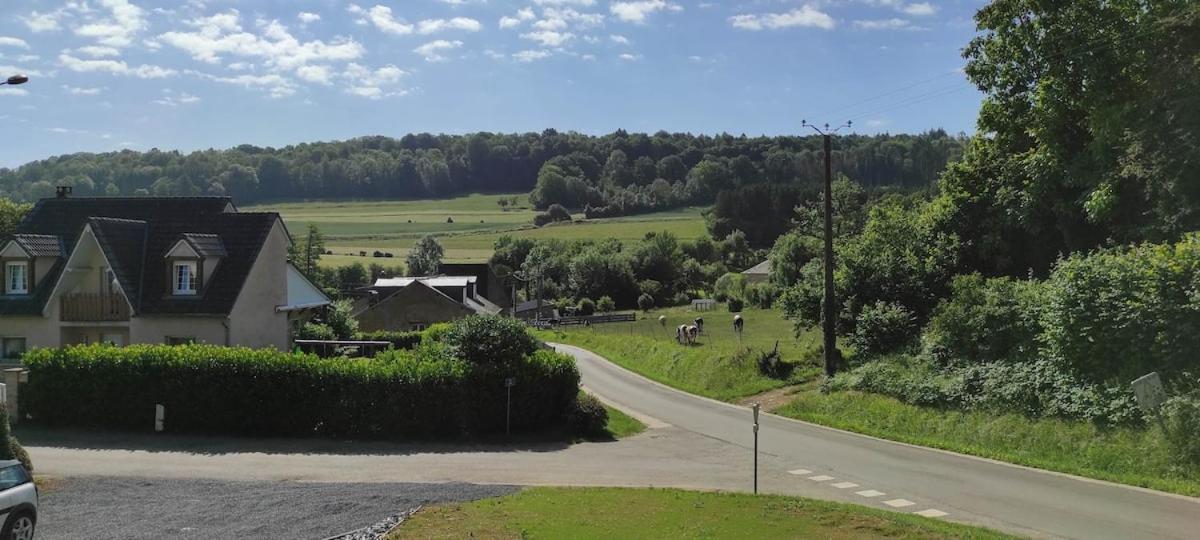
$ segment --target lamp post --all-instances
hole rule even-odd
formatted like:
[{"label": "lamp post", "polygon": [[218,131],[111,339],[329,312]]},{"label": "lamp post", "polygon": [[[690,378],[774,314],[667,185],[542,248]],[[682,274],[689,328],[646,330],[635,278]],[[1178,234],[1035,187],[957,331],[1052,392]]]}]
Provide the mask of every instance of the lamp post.
[{"label": "lamp post", "polygon": [[28,77],[23,74],[17,74],[11,76],[4,80],[0,81],[0,85],[19,85],[28,82]]},{"label": "lamp post", "polygon": [[824,124],[823,129],[802,120],[802,126],[810,127],[823,137],[824,163],[825,172],[824,185],[824,284],[823,329],[824,366],[826,375],[831,378],[836,372],[837,367],[835,325],[836,309],[835,305],[833,260],[834,256],[833,245],[831,150],[832,136],[842,129],[853,126],[851,120],[831,130],[829,124]]}]

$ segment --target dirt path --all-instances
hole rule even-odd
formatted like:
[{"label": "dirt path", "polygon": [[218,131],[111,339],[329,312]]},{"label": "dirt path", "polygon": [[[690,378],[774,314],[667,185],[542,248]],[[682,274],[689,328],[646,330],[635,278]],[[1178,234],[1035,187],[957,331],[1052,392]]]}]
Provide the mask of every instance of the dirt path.
[{"label": "dirt path", "polygon": [[808,388],[811,385],[807,384],[792,385],[779,388],[755,395],[742,398],[734,402],[739,405],[748,406],[754,403],[759,403],[763,411],[768,412],[772,411],[790,403],[795,394]]}]

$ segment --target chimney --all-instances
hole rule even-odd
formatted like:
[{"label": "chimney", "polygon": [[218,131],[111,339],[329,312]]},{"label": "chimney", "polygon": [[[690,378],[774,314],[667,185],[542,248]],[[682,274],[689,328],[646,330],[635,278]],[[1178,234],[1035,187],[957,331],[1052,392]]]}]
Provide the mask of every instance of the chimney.
[{"label": "chimney", "polygon": [[72,192],[73,188],[70,186],[57,186],[56,189],[56,198],[61,199],[69,198],[68,197]]}]

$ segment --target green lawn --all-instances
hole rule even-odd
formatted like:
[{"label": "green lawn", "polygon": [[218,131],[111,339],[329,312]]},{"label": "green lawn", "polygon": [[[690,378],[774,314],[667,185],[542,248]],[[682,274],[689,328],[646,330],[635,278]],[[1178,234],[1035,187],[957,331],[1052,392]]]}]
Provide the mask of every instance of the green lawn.
[{"label": "green lawn", "polygon": [[[656,310],[639,314],[639,321],[632,323],[613,323],[540,332],[540,339],[579,346],[597,353],[624,367],[657,381],[696,394],[723,400],[731,400],[811,379],[819,370],[813,362],[820,335],[814,330],[798,339],[793,337],[792,323],[775,310],[748,309],[744,311],[745,329],[740,340],[733,330],[732,315],[721,305],[717,311],[695,312],[683,307]],[[791,377],[785,380],[773,379],[759,373],[756,360],[759,353],[773,350],[777,341],[784,360],[798,363]],[[674,341],[674,329],[680,324],[689,323],[699,315],[705,318],[705,333],[694,347],[680,345]],[[665,329],[658,321],[660,314],[668,317]]]},{"label": "green lawn", "polygon": [[496,539],[521,538],[648,538],[742,538],[755,540],[805,538],[1009,538],[997,532],[912,515],[881,511],[860,506],[792,497],[688,491],[669,489],[581,488],[529,488],[507,496],[465,503],[437,505],[423,509],[386,537],[392,540],[412,538],[473,538]]},{"label": "green lawn", "polygon": [[1172,456],[1157,427],[1144,430],[1120,428],[1102,430],[1089,423],[1052,419],[1031,419],[1021,415],[950,411],[911,405],[887,396],[850,391],[825,394],[812,390],[799,393],[792,402],[774,413],[820,424],[888,439],[950,450],[1035,467],[1200,497],[1200,468],[1182,466]]},{"label": "green lawn", "polygon": [[609,406],[605,405],[608,416],[608,422],[606,428],[609,434],[615,439],[619,439],[629,437],[645,431],[646,427],[643,423],[619,410]]},{"label": "green lawn", "polygon": [[[495,241],[504,234],[520,237],[540,238],[583,239],[616,238],[623,241],[638,240],[651,231],[669,231],[684,239],[692,239],[707,234],[699,208],[689,208],[636,216],[558,224],[540,228],[531,226],[536,213],[528,204],[527,194],[474,195],[446,199],[379,201],[322,201],[291,203],[246,207],[242,211],[276,211],[283,216],[291,232],[298,235],[310,224],[316,224],[326,237],[326,247],[335,254],[322,257],[322,264],[329,266],[376,262],[389,265],[399,264],[413,243],[425,234],[435,234],[446,249],[446,262],[481,262],[490,258]],[[363,250],[370,254],[377,250],[394,253],[393,260],[358,256]],[[495,201],[516,196],[521,206],[504,210]]]}]

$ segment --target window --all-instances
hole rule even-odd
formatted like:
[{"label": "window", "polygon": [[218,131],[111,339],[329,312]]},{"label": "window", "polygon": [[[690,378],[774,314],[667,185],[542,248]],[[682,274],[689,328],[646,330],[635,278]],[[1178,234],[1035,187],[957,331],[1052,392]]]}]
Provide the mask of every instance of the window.
[{"label": "window", "polygon": [[427,324],[423,323],[410,323],[410,331],[423,331],[427,329]]},{"label": "window", "polygon": [[15,465],[0,469],[0,491],[9,489],[30,482],[30,478],[23,466]]},{"label": "window", "polygon": [[192,295],[196,294],[196,274],[197,264],[190,261],[188,262],[178,262],[174,263],[173,272],[173,293],[176,295]]},{"label": "window", "polygon": [[0,358],[7,360],[19,360],[26,350],[26,340],[22,337],[8,337],[0,339]]},{"label": "window", "polygon": [[194,344],[196,341],[194,337],[166,336],[165,341],[166,345],[173,346]]},{"label": "window", "polygon": [[28,294],[28,262],[9,262],[5,263],[5,294]]}]

